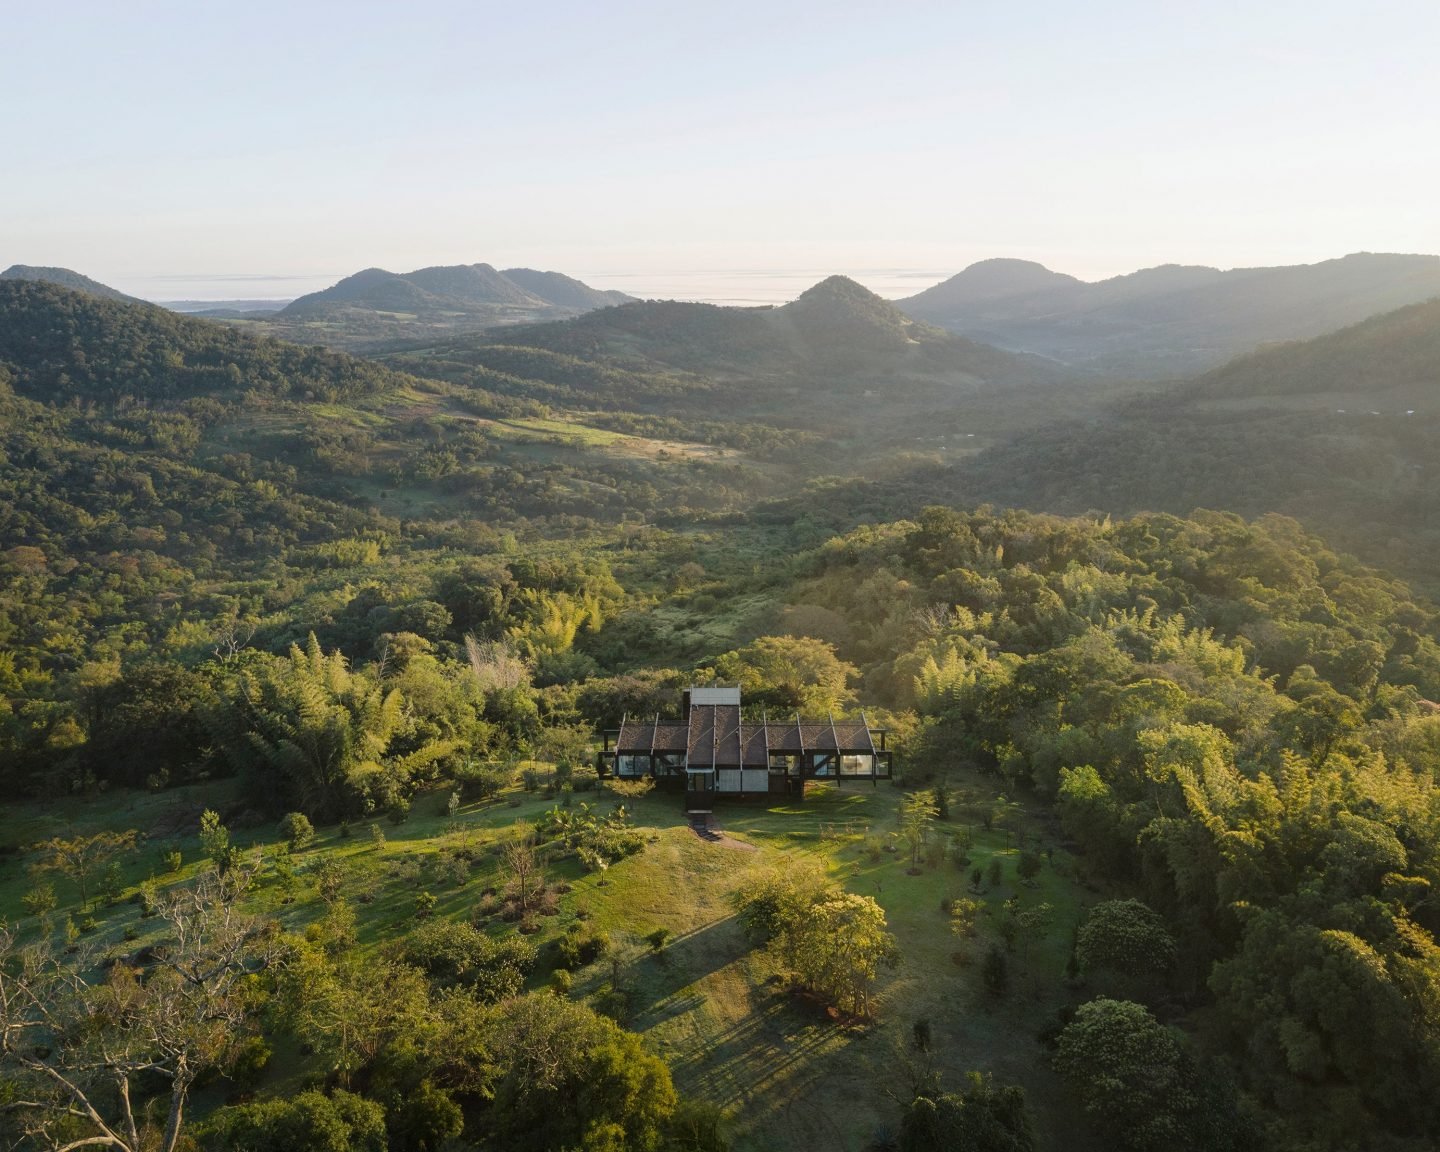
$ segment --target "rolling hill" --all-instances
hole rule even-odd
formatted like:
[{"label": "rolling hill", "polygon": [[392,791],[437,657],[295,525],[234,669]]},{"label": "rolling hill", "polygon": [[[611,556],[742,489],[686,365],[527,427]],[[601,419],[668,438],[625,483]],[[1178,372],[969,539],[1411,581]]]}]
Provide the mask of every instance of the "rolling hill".
[{"label": "rolling hill", "polygon": [[252,314],[237,318],[290,340],[353,349],[371,347],[389,342],[434,338],[441,335],[561,318],[628,300],[624,294],[601,292],[559,273],[514,269],[515,279],[487,264],[428,267],[401,274],[378,268],[364,269],[323,290],[302,296],[270,316]]},{"label": "rolling hill", "polygon": [[41,282],[84,293],[99,298],[136,304],[144,302],[67,268],[31,266],[16,264],[0,272],[0,282],[11,280]]},{"label": "rolling hill", "polygon": [[1440,311],[1440,300],[1399,309],[1316,339],[1254,352],[1203,376],[1142,398],[1099,409],[1086,420],[1057,422],[993,446],[953,472],[951,490],[1019,507],[1065,512],[1098,510],[1121,515],[1143,510],[1184,514],[1197,507],[1225,508],[1248,516],[1277,511],[1297,517],[1338,544],[1420,579],[1433,580],[1440,553]]},{"label": "rolling hill", "polygon": [[1090,284],[1052,272],[1035,263],[1010,260],[984,261],[898,305],[909,315],[1003,348],[1035,353],[1098,372],[1152,378],[1193,376],[1268,343],[1312,338],[1372,316],[1440,295],[1440,256],[1359,253],[1311,265],[1234,269],[1165,265]]}]

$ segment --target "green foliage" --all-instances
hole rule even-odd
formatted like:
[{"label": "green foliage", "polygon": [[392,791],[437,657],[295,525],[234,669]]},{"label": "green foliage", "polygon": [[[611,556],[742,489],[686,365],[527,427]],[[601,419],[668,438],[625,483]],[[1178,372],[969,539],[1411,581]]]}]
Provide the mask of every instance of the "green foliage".
[{"label": "green foliage", "polygon": [[638,1038],[580,1004],[550,995],[533,994],[509,1000],[499,1008],[495,1097],[489,1112],[495,1143],[518,1152],[547,1152],[553,1148],[634,1149],[646,1152],[659,1148],[678,1101],[667,1069],[660,1060],[646,1051]]},{"label": "green foliage", "polygon": [[881,967],[898,963],[897,943],[887,929],[885,914],[873,898],[840,890],[816,868],[796,865],[786,870],[773,870],[740,888],[735,900],[752,938],[768,940],[771,956],[796,982],[856,1016],[870,1015],[870,991]]},{"label": "green foliage", "polygon": [[250,1152],[388,1152],[384,1110],[378,1103],[340,1090],[328,1096],[316,1091],[306,1091],[289,1099],[234,1106],[221,1110],[198,1134],[202,1146],[217,1151],[244,1148]]},{"label": "green foliage", "polygon": [[90,888],[98,873],[103,873],[118,855],[134,851],[139,834],[134,830],[118,833],[106,830],[91,835],[68,838],[54,837],[39,846],[39,858],[36,864],[37,871],[59,873],[74,882],[79,890],[82,909],[88,908]]},{"label": "green foliage", "polygon": [[536,960],[535,948],[521,936],[494,940],[468,923],[434,919],[411,931],[404,939],[402,955],[407,962],[423,970],[435,981],[443,985],[465,985],[483,1003],[497,1003],[519,993]]},{"label": "green foliage", "polygon": [[764,636],[745,647],[722,655],[715,662],[714,675],[719,681],[740,686],[743,698],[749,703],[766,705],[774,709],[820,716],[843,707],[853,698],[847,686],[857,670],[837,657],[833,645],[813,638],[784,636]]},{"label": "green foliage", "polygon": [[1159,915],[1142,902],[1133,899],[1105,901],[1091,908],[1078,932],[1076,943],[1076,957],[1083,970],[1109,969],[1132,976],[1159,976],[1168,972],[1176,961],[1176,944]]},{"label": "green foliage", "polygon": [[370,676],[351,671],[341,653],[324,653],[312,632],[304,649],[293,644],[287,659],[254,660],[235,675],[225,689],[221,705],[208,716],[211,729],[226,759],[238,770],[251,774],[269,795],[289,799],[304,815],[323,820],[361,814],[383,807],[393,814],[402,810],[403,792],[417,768],[444,750],[442,742],[433,739],[405,756],[392,754],[406,721],[405,701],[399,689],[385,687]]},{"label": "green foliage", "polygon": [[200,825],[200,838],[203,851],[217,871],[222,875],[228,873],[237,860],[237,851],[231,844],[229,831],[222,822],[220,815],[212,810],[206,810],[202,815]]},{"label": "green foliage", "polygon": [[1037,1147],[1027,1114],[1023,1090],[1016,1086],[996,1087],[988,1076],[972,1071],[962,1092],[918,1097],[910,1103],[903,1116],[898,1144],[899,1152],[949,1152],[958,1148],[970,1152],[1032,1152]]},{"label": "green foliage", "polygon": [[572,922],[557,942],[556,946],[558,963],[563,969],[574,970],[589,964],[604,956],[611,949],[611,942],[607,933],[590,925]]},{"label": "green foliage", "polygon": [[281,819],[279,827],[280,834],[289,844],[293,852],[307,846],[314,838],[315,832],[310,820],[301,812],[291,812]]},{"label": "green foliage", "polygon": [[1108,1136],[1122,1147],[1143,1152],[1196,1147],[1197,1130],[1193,1118],[1201,1103],[1192,1069],[1175,1034],[1154,1020],[1143,1006],[1129,1002],[1100,999],[1082,1005],[1059,1036],[1055,1067],[1073,1084],[1087,1111],[1097,1119]]}]

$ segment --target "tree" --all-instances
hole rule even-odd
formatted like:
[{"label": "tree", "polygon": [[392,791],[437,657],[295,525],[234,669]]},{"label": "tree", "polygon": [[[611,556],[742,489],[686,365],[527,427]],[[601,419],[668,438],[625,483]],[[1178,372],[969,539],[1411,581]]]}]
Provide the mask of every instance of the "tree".
[{"label": "tree", "polygon": [[452,742],[429,739],[402,756],[389,755],[406,723],[405,701],[399,689],[386,687],[373,676],[351,671],[340,652],[324,653],[312,632],[304,650],[294,644],[287,659],[272,658],[241,670],[227,687],[220,705],[206,712],[207,723],[222,754],[236,769],[253,774],[275,802],[288,802],[311,818],[327,820],[389,806],[414,772],[453,750]]},{"label": "tree", "polygon": [[388,1152],[384,1110],[380,1104],[342,1090],[328,1096],[316,1091],[306,1091],[288,1099],[271,1100],[224,1109],[203,1127],[200,1139],[215,1150],[244,1149],[248,1152]]},{"label": "tree", "polygon": [[122,833],[104,831],[88,836],[81,836],[68,839],[56,837],[39,845],[40,859],[34,869],[39,872],[52,871],[60,873],[75,882],[80,890],[82,908],[89,907],[89,885],[95,874],[105,868],[120,854],[134,850],[138,839],[137,830],[130,830]]},{"label": "tree", "polygon": [[236,861],[236,850],[231,846],[229,832],[222,822],[219,814],[212,810],[207,810],[202,813],[200,828],[200,838],[203,849],[217,871],[222,875],[226,874]]},{"label": "tree", "polygon": [[842,891],[824,877],[816,866],[774,871],[743,887],[736,896],[748,929],[754,937],[768,939],[771,954],[798,984],[821,995],[844,1010],[864,1017],[870,1014],[870,990],[881,966],[892,966],[898,961],[898,946],[888,930],[883,909],[872,898]]},{"label": "tree", "polygon": [[503,852],[503,865],[510,877],[508,892],[512,895],[521,914],[527,914],[543,885],[543,879],[528,827],[520,821],[517,836],[506,843]]},{"label": "tree", "polygon": [[1160,1152],[1188,1146],[1187,1116],[1199,1103],[1190,1069],[1175,1032],[1158,1023],[1145,1007],[1132,1002],[1098,999],[1081,1006],[1059,1037],[1055,1066],[1077,1090],[1087,1112],[1097,1119],[1104,1131],[1124,1147],[1140,1152]]},{"label": "tree", "polygon": [[960,1092],[917,1097],[908,1107],[902,1120],[898,1145],[900,1152],[1032,1152],[1036,1145],[1026,1109],[1023,1090],[1017,1086],[995,1087],[989,1076],[972,1071],[967,1077],[967,1087]]},{"label": "tree", "polygon": [[[156,951],[156,965],[144,975],[124,964],[114,966],[103,983],[90,982],[90,957],[74,963],[40,945],[21,948],[10,930],[0,930],[0,1058],[14,1088],[8,1108],[28,1138],[40,1147],[56,1149],[96,1146],[136,1152],[153,1147],[172,1152],[180,1141],[190,1089],[199,1075],[228,1061],[250,1035],[254,997],[249,978],[271,960],[274,937],[264,927],[241,915],[236,904],[250,876],[236,871],[224,877],[212,872],[166,899],[159,912],[168,925],[166,945]],[[168,1082],[168,1105],[160,1133],[150,1133],[134,1107],[134,1095],[155,1081]]]},{"label": "tree", "polygon": [[498,1076],[489,1113],[496,1146],[520,1152],[545,1152],[557,1148],[634,1150],[648,1152],[658,1149],[678,1101],[664,1061],[646,1051],[640,1039],[584,1005],[554,995],[533,993],[506,1001],[497,1011],[495,1049]]},{"label": "tree", "polygon": [[928,839],[931,828],[938,815],[938,810],[931,794],[921,792],[908,794],[902,803],[899,815],[900,835],[911,850],[911,872],[918,871],[918,854]]},{"label": "tree", "polygon": [[1176,960],[1176,945],[1159,914],[1139,900],[1104,901],[1091,908],[1077,935],[1075,956],[1083,970],[1108,969],[1131,976],[1158,976],[1168,971]]},{"label": "tree", "polygon": [[819,715],[844,706],[850,699],[848,680],[857,674],[857,668],[837,658],[833,645],[812,638],[787,636],[763,636],[744,647],[725,654],[717,659],[714,670],[717,678],[737,684],[741,687],[747,700],[775,708]]}]

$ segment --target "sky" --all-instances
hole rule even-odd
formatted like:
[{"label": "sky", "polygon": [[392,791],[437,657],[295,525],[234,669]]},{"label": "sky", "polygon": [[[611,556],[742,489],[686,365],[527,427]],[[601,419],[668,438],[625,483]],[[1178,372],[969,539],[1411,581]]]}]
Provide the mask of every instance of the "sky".
[{"label": "sky", "polygon": [[179,296],[200,283],[225,284],[224,296],[298,294],[361,268],[481,262],[560,269],[608,287],[710,272],[837,272],[943,276],[989,256],[1020,256],[1090,280],[1168,261],[1230,266],[1311,262],[1358,250],[1440,253],[1440,5],[1433,0],[1208,0],[951,0],[947,2],[515,2],[255,0],[242,4],[0,0],[0,263],[62,265],[149,297]]}]

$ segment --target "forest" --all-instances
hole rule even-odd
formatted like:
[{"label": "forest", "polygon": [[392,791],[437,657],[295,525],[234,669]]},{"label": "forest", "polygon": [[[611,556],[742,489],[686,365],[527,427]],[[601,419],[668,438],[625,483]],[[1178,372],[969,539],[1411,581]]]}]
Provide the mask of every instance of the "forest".
[{"label": "forest", "polygon": [[[1139,386],[1078,376],[914,325],[883,303],[831,282],[774,313],[635,303],[532,329],[390,346],[364,360],[34,282],[0,281],[0,773],[0,1129],[13,1148],[232,1149],[997,1149],[1085,1148],[1420,1152],[1440,1140],[1440,803],[1440,612],[1422,580],[1428,495],[1376,483],[1345,504],[1284,506],[1286,457],[1230,437],[1214,406],[1263,397],[1274,420],[1298,420],[1307,345],[1268,352],[1188,385],[1197,423],[1253,468],[1186,472],[1153,494],[1134,477],[1168,455],[1158,415],[1142,440],[1115,413]],[[675,792],[598,777],[594,752],[624,715],[675,714],[684,686],[738,684],[755,711],[866,716],[896,747],[897,779],[874,786],[815,782],[804,800],[718,807],[713,839],[696,835]],[[1416,361],[1398,344],[1389,362],[1415,387]],[[1124,419],[1152,421],[1155,391]]]}]

